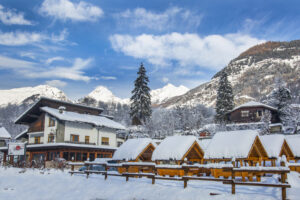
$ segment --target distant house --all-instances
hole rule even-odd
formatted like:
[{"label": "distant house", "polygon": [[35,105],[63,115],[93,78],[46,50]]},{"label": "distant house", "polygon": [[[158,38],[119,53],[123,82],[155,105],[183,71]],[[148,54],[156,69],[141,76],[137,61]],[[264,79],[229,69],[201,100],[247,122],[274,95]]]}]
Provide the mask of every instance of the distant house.
[{"label": "distant house", "polygon": [[[17,124],[28,125],[28,130],[21,133],[15,139],[25,141],[27,136],[26,156],[28,161],[37,160],[50,161],[56,158],[63,158],[67,160],[78,161],[84,161],[88,159],[93,160],[97,158],[113,157],[112,156],[117,147],[117,143],[116,130],[125,129],[125,127],[109,118],[100,114],[104,111],[99,108],[95,108],[47,98],[42,98],[21,115],[15,122]],[[0,149],[6,154],[7,149]]]},{"label": "distant house", "polygon": [[7,141],[11,139],[11,135],[10,134],[4,127],[0,127],[0,147],[6,146]]},{"label": "distant house", "polygon": [[233,123],[247,123],[260,122],[263,115],[267,110],[270,111],[271,115],[272,115],[271,119],[271,123],[279,123],[280,121],[277,109],[275,108],[259,102],[251,101],[250,101],[235,108],[227,114],[229,121]]}]

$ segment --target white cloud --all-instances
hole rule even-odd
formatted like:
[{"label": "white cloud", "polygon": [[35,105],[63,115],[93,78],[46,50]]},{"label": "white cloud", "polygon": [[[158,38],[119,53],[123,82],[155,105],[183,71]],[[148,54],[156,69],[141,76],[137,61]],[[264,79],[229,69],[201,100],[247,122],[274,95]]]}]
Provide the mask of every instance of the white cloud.
[{"label": "white cloud", "polygon": [[61,88],[66,86],[68,84],[66,82],[59,80],[51,80],[47,81],[44,83],[50,86],[57,87]]},{"label": "white cloud", "polygon": [[61,61],[66,60],[62,57],[59,56],[55,57],[49,58],[44,62],[48,65],[55,61]]},{"label": "white cloud", "polygon": [[251,36],[238,33],[222,35],[210,35],[202,37],[196,34],[190,34],[173,33],[169,34],[154,36],[156,35],[143,34],[138,36],[122,35],[116,34],[111,36],[110,39],[112,46],[114,50],[139,59],[145,59],[149,62],[157,66],[168,66],[174,62],[175,62],[181,66],[188,67],[195,66],[208,68],[212,68],[218,70],[225,66],[232,59],[239,55],[243,51],[254,45],[264,42],[264,41]]},{"label": "white cloud", "polygon": [[117,15],[116,16],[120,24],[124,23],[127,25],[134,27],[145,27],[149,29],[159,30],[163,30],[174,27],[177,28],[181,23],[185,27],[194,27],[192,28],[198,27],[201,21],[203,16],[186,9],[175,7],[171,7],[163,12],[157,13],[159,12],[154,12],[147,10],[143,8],[137,8],[133,10],[127,10]]},{"label": "white cloud", "polygon": [[31,62],[19,59],[12,58],[0,55],[0,69],[8,69],[12,70],[17,74],[21,75],[27,78],[37,78],[41,79],[45,78],[50,79],[48,78],[66,79],[78,81],[83,81],[87,82],[94,78],[86,75],[85,74],[84,70],[90,66],[94,59],[90,58],[86,59],[76,58],[73,62],[71,66],[54,66],[46,67],[41,63]]},{"label": "white cloud", "polygon": [[117,78],[113,76],[101,76],[100,79],[107,80],[116,80]]},{"label": "white cloud", "polygon": [[53,66],[49,68],[40,68],[33,70],[21,70],[21,73],[30,78],[59,78],[72,80],[83,81],[87,82],[94,78],[85,75],[83,70],[88,68],[93,61],[92,57],[87,59],[76,58],[71,66]]},{"label": "white cloud", "polygon": [[34,68],[36,64],[36,63],[23,60],[12,58],[0,55],[0,69],[13,69],[17,70],[22,69],[28,69],[30,70]]},{"label": "white cloud", "polygon": [[16,46],[29,45],[40,43],[45,41],[49,41],[53,43],[57,43],[65,41],[67,34],[68,34],[66,30],[63,30],[59,35],[55,35],[53,34],[50,36],[47,35],[42,33],[30,32],[23,32],[19,31],[15,32],[1,32],[0,30],[0,45],[12,46]]},{"label": "white cloud", "polygon": [[0,7],[0,21],[5,24],[8,25],[32,25],[34,24],[30,21],[24,18],[24,13],[18,13],[14,10],[10,9],[4,9],[4,8],[1,4]]},{"label": "white cloud", "polygon": [[41,8],[40,9],[40,13],[44,15],[54,17],[55,19],[59,19],[64,21],[68,20],[77,21],[95,21],[102,16],[103,16],[103,10],[99,7],[95,6],[92,4],[81,1],[78,3],[74,3],[68,0],[45,0],[42,4]]}]

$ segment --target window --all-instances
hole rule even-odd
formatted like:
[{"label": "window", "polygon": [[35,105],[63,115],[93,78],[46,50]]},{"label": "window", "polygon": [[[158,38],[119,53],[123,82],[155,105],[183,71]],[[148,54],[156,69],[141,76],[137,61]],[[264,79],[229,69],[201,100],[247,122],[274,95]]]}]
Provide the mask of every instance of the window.
[{"label": "window", "polygon": [[248,117],[249,115],[249,111],[241,111],[241,117]]},{"label": "window", "polygon": [[262,112],[263,111],[259,110],[257,112],[257,117],[261,117],[262,116]]},{"label": "window", "polygon": [[40,144],[40,136],[36,137],[34,137],[34,143],[36,144]]},{"label": "window", "polygon": [[102,141],[101,144],[104,145],[109,145],[109,138],[107,137],[102,137]]},{"label": "window", "polygon": [[85,136],[85,143],[88,144],[89,144],[89,136]]},{"label": "window", "polygon": [[76,153],[76,161],[82,161],[82,159],[81,156],[82,158],[81,153]]},{"label": "window", "polygon": [[75,142],[79,142],[79,135],[75,135],[71,134],[70,138],[71,136],[70,141]]},{"label": "window", "polygon": [[49,127],[51,127],[55,126],[55,119],[53,118],[49,118]]},{"label": "window", "polygon": [[54,134],[49,134],[48,137],[48,143],[53,143],[54,141]]}]

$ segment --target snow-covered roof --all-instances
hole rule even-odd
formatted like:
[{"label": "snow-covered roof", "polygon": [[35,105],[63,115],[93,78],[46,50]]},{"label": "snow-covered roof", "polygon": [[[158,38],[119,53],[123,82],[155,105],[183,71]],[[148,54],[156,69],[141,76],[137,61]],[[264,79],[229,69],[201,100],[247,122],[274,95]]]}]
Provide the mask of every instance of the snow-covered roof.
[{"label": "snow-covered roof", "polygon": [[203,150],[206,150],[208,147],[212,139],[200,139],[202,140],[198,140],[199,145],[201,146]]},{"label": "snow-covered roof", "polygon": [[122,144],[113,155],[113,160],[128,160],[128,161],[132,160],[136,160],[138,156],[142,153],[149,144],[153,144],[154,148],[156,145],[150,138],[136,138],[134,139],[129,139]]},{"label": "snow-covered roof", "polygon": [[0,127],[0,138],[3,139],[11,139],[11,135],[10,134],[4,127]]},{"label": "snow-covered roof", "polygon": [[20,138],[26,134],[27,134],[28,130],[29,129],[27,129],[23,131],[17,135],[16,135],[14,139],[16,139],[16,140]]},{"label": "snow-covered roof", "polygon": [[291,149],[291,150],[293,153],[295,157],[300,157],[300,135],[289,135],[291,136],[286,136],[286,140]]},{"label": "snow-covered roof", "polygon": [[213,159],[234,158],[247,158],[250,150],[255,140],[256,136],[258,136],[258,130],[239,130],[237,131],[232,131],[218,132],[215,134],[205,152],[204,158],[207,159]]},{"label": "snow-covered roof", "polygon": [[263,107],[273,110],[277,110],[277,109],[273,107],[259,102],[254,101],[250,101],[248,102],[243,104],[239,106],[234,108],[231,112],[241,108],[252,107]]},{"label": "snow-covered roof", "polygon": [[195,141],[196,143],[198,139],[194,136],[171,136],[166,138],[157,146],[152,155],[152,159],[153,161],[158,160],[181,160],[183,157],[188,151]]},{"label": "snow-covered roof", "polygon": [[61,114],[58,109],[56,109],[48,107],[42,107],[41,110],[42,110],[57,118],[61,120],[67,121],[78,122],[93,124],[93,125],[103,127],[101,126],[117,129],[125,129],[125,127],[119,123],[116,122],[112,120],[102,116],[100,116],[85,114],[75,113],[77,112],[63,111]]},{"label": "snow-covered roof", "polygon": [[273,135],[268,135],[260,136],[260,139],[264,147],[267,152],[268,156],[271,158],[278,158],[280,154],[281,150],[283,144],[285,139],[284,135],[275,134]]}]

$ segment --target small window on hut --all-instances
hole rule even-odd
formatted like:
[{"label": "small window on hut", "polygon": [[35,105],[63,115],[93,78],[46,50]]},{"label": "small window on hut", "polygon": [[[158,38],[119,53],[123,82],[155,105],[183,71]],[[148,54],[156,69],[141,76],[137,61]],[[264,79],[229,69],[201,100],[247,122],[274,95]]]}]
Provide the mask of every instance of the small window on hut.
[{"label": "small window on hut", "polygon": [[104,145],[109,145],[109,138],[107,137],[102,137],[102,141],[101,144]]},{"label": "small window on hut", "polygon": [[49,120],[49,127],[51,127],[55,126],[55,119],[50,117]]},{"label": "small window on hut", "polygon": [[248,117],[249,115],[249,111],[248,110],[246,111],[241,111],[241,117]]},{"label": "small window on hut", "polygon": [[257,117],[262,117],[262,110],[258,110],[257,113]]}]

